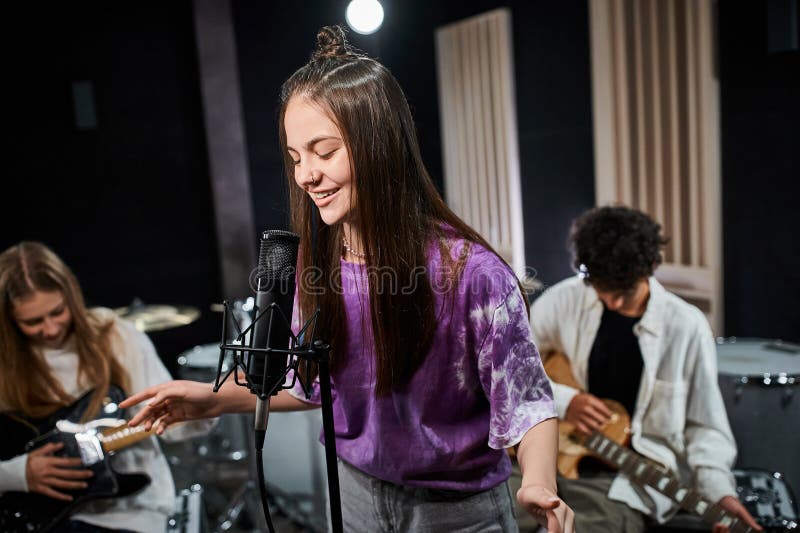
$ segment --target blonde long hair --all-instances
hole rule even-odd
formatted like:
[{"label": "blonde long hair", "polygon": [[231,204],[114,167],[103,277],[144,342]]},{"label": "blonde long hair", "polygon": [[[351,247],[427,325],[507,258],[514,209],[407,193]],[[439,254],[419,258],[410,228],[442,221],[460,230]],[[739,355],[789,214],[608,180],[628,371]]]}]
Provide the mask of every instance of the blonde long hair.
[{"label": "blonde long hair", "polygon": [[27,337],[19,329],[13,315],[14,300],[28,297],[36,291],[50,292],[61,291],[72,317],[71,331],[79,361],[79,379],[93,387],[94,391],[84,419],[91,419],[99,411],[109,385],[113,383],[128,391],[130,379],[126,370],[112,354],[113,319],[104,318],[86,308],[82,292],[75,276],[59,257],[43,244],[35,242],[22,242],[0,253],[0,369],[0,403],[5,409],[38,419],[47,416],[61,407],[71,404],[75,399],[68,395],[51,371],[41,352],[33,348]]}]

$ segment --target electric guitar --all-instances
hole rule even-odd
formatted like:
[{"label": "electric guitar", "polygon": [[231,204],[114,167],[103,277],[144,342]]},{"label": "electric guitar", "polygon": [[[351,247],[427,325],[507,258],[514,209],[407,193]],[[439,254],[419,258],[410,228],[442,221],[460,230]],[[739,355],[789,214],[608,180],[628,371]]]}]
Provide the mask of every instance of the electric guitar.
[{"label": "electric guitar", "polygon": [[61,501],[36,493],[11,491],[0,495],[0,531],[7,532],[43,533],[50,530],[87,503],[95,499],[126,496],[136,493],[150,483],[150,477],[142,473],[123,474],[115,471],[109,462],[109,456],[125,447],[149,437],[151,433],[139,427],[130,429],[121,417],[122,413],[118,405],[126,396],[117,386],[111,386],[101,409],[101,417],[86,423],[79,422],[91,401],[91,391],[71,405],[61,409],[45,419],[35,420],[12,414],[0,414],[0,460],[6,460],[38,448],[49,442],[63,443],[64,447],[55,455],[82,458],[83,468],[92,470],[93,476],[85,481],[89,484],[85,489],[63,491],[73,496],[73,501]]},{"label": "electric guitar", "polygon": [[[705,522],[711,525],[718,523],[728,526],[731,533],[750,533],[756,531],[718,505],[705,499],[697,492],[684,486],[676,475],[664,466],[641,455],[628,446],[630,435],[630,418],[624,407],[616,401],[605,399],[604,402],[612,412],[611,420],[600,430],[588,435],[579,434],[573,424],[559,419],[559,440],[558,471],[564,477],[574,479],[578,478],[578,465],[584,457],[591,456],[622,472],[633,483],[643,486],[648,486],[676,502],[681,509],[698,516]],[[581,390],[572,374],[569,361],[563,353],[552,353],[544,362],[545,371],[553,381]]]}]

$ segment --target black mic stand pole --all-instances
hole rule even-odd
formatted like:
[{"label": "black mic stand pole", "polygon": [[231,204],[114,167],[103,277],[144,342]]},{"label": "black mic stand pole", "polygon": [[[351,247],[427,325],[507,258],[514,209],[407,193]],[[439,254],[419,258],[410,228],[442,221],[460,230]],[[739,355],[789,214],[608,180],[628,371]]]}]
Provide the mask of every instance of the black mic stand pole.
[{"label": "black mic stand pole", "polygon": [[[222,337],[217,373],[213,389],[216,393],[232,373],[235,383],[252,389],[250,383],[238,381],[238,369],[243,365],[247,376],[249,367],[242,359],[245,353],[263,353],[268,357],[272,354],[284,354],[300,357],[318,365],[328,485],[331,528],[332,533],[343,533],[343,525],[341,506],[332,401],[329,361],[331,346],[319,339],[313,340],[310,346],[285,349],[263,348],[254,348],[251,334],[248,345],[227,343],[228,303],[224,302]],[[263,449],[269,410],[270,391],[257,395],[256,412],[256,451]],[[260,481],[261,498],[268,529],[273,531],[268,509],[264,482]],[[234,365],[223,375],[222,366],[226,350],[234,353]],[[267,314],[265,309],[244,331],[238,331],[237,339],[241,342],[252,329],[257,321]],[[258,453],[257,468],[260,480],[264,479],[263,460]],[[302,328],[303,332],[316,319],[316,315]],[[291,368],[297,371],[297,365],[289,365],[287,372]],[[269,308],[280,310],[273,302]],[[293,335],[293,347],[297,340]],[[266,390],[263,382],[261,390]],[[274,387],[281,386],[275,383]]]},{"label": "black mic stand pole", "polygon": [[314,360],[318,363],[324,438],[325,442],[325,450],[328,485],[331,526],[333,533],[343,533],[343,526],[339,486],[338,467],[333,417],[329,364],[330,345],[320,340],[315,340],[310,349]]}]

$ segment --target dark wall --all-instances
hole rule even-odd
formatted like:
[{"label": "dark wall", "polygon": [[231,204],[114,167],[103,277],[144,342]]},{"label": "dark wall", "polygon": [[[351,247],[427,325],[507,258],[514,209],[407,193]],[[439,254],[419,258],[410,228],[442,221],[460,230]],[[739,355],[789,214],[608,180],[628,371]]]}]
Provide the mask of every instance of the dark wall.
[{"label": "dark wall", "polygon": [[[553,2],[435,2],[416,0],[384,1],[385,21],[380,31],[370,37],[349,33],[352,43],[387,65],[403,87],[415,118],[424,160],[440,188],[443,180],[436,72],[434,34],[436,27],[502,6],[512,10],[525,233],[526,263],[538,271],[540,279],[548,285],[571,274],[565,244],[570,218],[594,204],[592,134],[587,5],[585,1]],[[297,68],[305,64],[314,46],[317,29],[324,25],[344,23],[345,0],[325,4],[299,1],[291,11],[266,2],[235,0],[234,7],[241,82],[251,167],[257,228],[283,227],[287,224],[285,176],[278,147],[277,120],[279,85]]]},{"label": "dark wall", "polygon": [[[433,177],[441,185],[442,169],[435,63],[434,28],[502,5],[512,9],[526,255],[528,265],[537,270],[539,279],[547,286],[571,274],[566,242],[570,219],[594,203],[590,59],[587,3],[583,1],[557,2],[435,2],[385,1],[386,20],[382,29],[370,38],[350,33],[355,44],[388,66],[403,86],[414,113],[424,157]],[[798,176],[797,135],[798,53],[767,54],[766,1],[740,4],[720,1],[719,13],[723,196],[723,216],[726,335],[777,337],[797,341],[800,247],[793,235],[790,214],[794,211],[791,180]],[[305,62],[313,47],[316,30],[323,25],[342,22],[346,1],[332,2],[323,7],[302,1],[297,9],[305,14],[301,19],[261,2],[237,0],[234,7],[258,227],[285,226],[285,179],[278,149],[276,115],[279,84],[294,70]],[[267,31],[263,28],[282,28],[286,31]]]},{"label": "dark wall", "polygon": [[721,103],[724,274],[726,335],[766,337],[800,341],[800,247],[796,226],[798,179],[800,175],[800,134],[800,51],[769,53],[767,44],[771,29],[767,23],[766,2],[719,2],[719,52]]},{"label": "dark wall", "polygon": [[[219,316],[207,313],[209,303],[222,300],[200,100],[191,1],[160,4],[157,13],[147,8],[53,4],[43,8],[27,6],[6,10],[3,38],[6,142],[0,215],[0,249],[25,238],[41,240],[52,246],[75,269],[91,304],[124,306],[136,295],[147,301],[194,305],[205,312],[203,323],[153,335],[168,363],[186,346],[216,340]],[[423,155],[435,179],[441,184],[442,170],[433,31],[438,26],[500,6],[512,8],[527,262],[548,285],[571,273],[565,243],[569,219],[594,203],[587,2],[552,2],[434,2],[418,0],[385,1],[386,20],[383,29],[374,36],[351,35],[354,44],[386,63],[405,89],[417,122]],[[721,2],[719,16],[723,170],[724,244],[727,333],[798,340],[798,248],[792,225],[794,178],[798,177],[797,134],[798,54],[766,54],[766,17],[763,2],[741,4]],[[290,10],[270,2],[234,0],[233,5],[257,228],[286,227],[286,184],[278,148],[276,114],[280,83],[309,57],[318,27],[342,21],[346,0],[327,2],[297,1]],[[70,83],[89,80],[94,90],[98,124],[97,129],[76,129]]]},{"label": "dark wall", "polygon": [[[74,270],[91,305],[126,306],[135,296],[152,303],[194,305],[208,314],[208,304],[221,300],[209,179],[198,80],[191,2],[166,2],[155,11],[140,4],[128,4],[116,8],[98,4],[49,3],[47,7],[17,7],[4,18],[5,129],[8,142],[4,162],[0,219],[0,250],[23,239],[43,241],[53,248]],[[174,354],[192,345],[216,339],[219,329],[215,315],[212,328],[198,324],[152,335],[169,367],[174,368]],[[85,130],[77,129],[72,97],[72,82],[88,80],[93,88],[97,127]]]}]

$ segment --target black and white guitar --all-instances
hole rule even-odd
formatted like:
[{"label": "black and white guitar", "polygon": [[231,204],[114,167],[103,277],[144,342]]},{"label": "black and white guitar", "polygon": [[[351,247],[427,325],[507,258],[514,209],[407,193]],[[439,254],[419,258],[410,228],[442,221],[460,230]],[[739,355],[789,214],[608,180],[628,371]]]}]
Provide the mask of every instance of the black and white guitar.
[{"label": "black and white guitar", "polygon": [[137,492],[150,483],[150,477],[142,473],[125,474],[116,472],[112,467],[109,457],[123,448],[150,436],[151,432],[138,428],[128,428],[117,405],[126,397],[119,387],[112,386],[108,391],[100,417],[86,423],[80,421],[90,402],[91,391],[71,405],[42,420],[34,420],[12,414],[0,414],[0,460],[6,460],[35,449],[51,442],[60,442],[65,445],[56,455],[80,458],[84,468],[92,470],[93,476],[87,480],[87,489],[64,491],[74,497],[72,501],[66,502],[35,493],[23,492],[7,492],[0,496],[0,531],[7,533],[43,533],[49,531],[87,503],[97,499],[128,496]]}]

